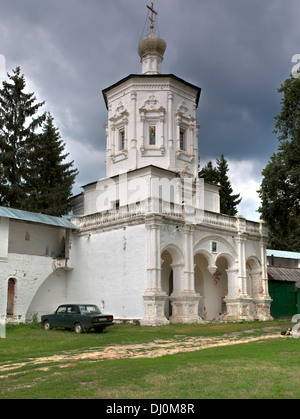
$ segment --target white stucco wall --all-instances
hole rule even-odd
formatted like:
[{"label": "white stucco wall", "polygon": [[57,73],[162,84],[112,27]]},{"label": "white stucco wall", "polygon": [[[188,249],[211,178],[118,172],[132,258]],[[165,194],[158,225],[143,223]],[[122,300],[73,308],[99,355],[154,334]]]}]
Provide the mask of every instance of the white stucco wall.
[{"label": "white stucco wall", "polygon": [[[1,275],[0,286],[0,315],[3,319],[6,316],[8,280],[11,278],[15,280],[14,318],[19,321],[23,322],[31,318],[33,314],[41,315],[46,313],[56,305],[65,301],[66,274],[63,270],[57,271],[52,258],[29,255],[14,254],[10,253],[6,262],[0,262]],[[35,298],[36,294],[47,280],[47,288],[41,297]],[[55,304],[51,303],[55,300]]]},{"label": "white stucco wall", "polygon": [[72,241],[72,248],[70,264],[77,267],[68,273],[67,290],[67,302],[84,302],[97,304],[103,311],[113,314],[115,318],[135,319],[142,318],[144,313],[143,295],[147,287],[147,231],[145,225],[127,225],[115,230],[105,231],[90,231],[89,234],[83,235]]},{"label": "white stucco wall", "polygon": [[0,261],[6,259],[8,255],[8,250],[9,232],[9,219],[1,217],[0,218]]},{"label": "white stucco wall", "polygon": [[40,256],[46,256],[55,257],[62,253],[64,249],[63,237],[65,236],[65,229],[36,223],[34,224],[20,221],[10,220],[9,223],[9,237],[8,252],[11,253],[24,254]]}]

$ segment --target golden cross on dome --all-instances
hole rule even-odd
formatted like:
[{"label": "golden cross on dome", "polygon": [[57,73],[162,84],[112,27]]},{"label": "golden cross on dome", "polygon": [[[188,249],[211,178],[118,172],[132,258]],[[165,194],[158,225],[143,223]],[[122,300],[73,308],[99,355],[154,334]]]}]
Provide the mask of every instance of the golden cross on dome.
[{"label": "golden cross on dome", "polygon": [[153,14],[157,14],[155,15],[159,14],[154,10],[153,6],[153,2],[151,2],[151,7],[147,5],[147,7],[151,12],[151,17],[149,17],[149,19],[151,22],[150,26],[150,30],[153,30],[154,28],[154,21]]}]

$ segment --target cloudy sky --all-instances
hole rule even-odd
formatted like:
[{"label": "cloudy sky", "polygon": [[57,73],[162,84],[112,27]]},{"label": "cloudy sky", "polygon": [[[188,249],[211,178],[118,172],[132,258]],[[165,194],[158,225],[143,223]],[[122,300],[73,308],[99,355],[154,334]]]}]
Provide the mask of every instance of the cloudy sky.
[{"label": "cloudy sky", "polygon": [[[168,43],[163,64],[163,73],[171,73],[202,88],[197,118],[201,126],[199,137],[199,152],[202,165],[219,157],[223,153],[228,161],[230,169],[229,176],[236,193],[241,193],[243,199],[238,212],[250,219],[258,219],[257,209],[260,203],[256,193],[261,181],[261,172],[279,143],[272,132],[274,128],[274,116],[279,113],[281,97],[277,90],[293,69],[292,57],[300,52],[300,0],[154,0],[154,7],[159,13],[157,22],[160,36]],[[146,23],[149,0],[0,0],[1,19],[0,24],[0,81],[3,82],[3,58],[5,58],[6,71],[10,74],[19,65],[26,79],[28,91],[35,92],[38,100],[46,102],[43,110],[51,112],[66,144],[66,149],[80,172],[74,188],[74,194],[81,192],[81,186],[105,176],[105,134],[103,126],[108,118],[101,91],[130,74],[142,73],[137,47]]]}]

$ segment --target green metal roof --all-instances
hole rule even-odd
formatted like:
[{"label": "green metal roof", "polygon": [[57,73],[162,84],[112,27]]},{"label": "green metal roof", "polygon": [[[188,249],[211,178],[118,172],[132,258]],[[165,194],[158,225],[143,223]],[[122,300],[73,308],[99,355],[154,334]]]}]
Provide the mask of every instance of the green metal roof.
[{"label": "green metal roof", "polygon": [[0,206],[0,217],[30,222],[43,224],[71,229],[77,229],[77,227],[73,224],[66,218],[61,217],[57,217],[43,214],[31,212],[10,208]]}]

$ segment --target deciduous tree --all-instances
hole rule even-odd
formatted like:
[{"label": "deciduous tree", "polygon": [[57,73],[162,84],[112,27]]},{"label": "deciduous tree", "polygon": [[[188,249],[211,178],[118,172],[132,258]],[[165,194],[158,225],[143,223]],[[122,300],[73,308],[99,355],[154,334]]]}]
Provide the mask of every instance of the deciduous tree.
[{"label": "deciduous tree", "polygon": [[295,251],[300,251],[300,79],[290,76],[278,90],[278,92],[283,94],[281,105],[282,105],[280,114],[275,117],[276,122],[274,131],[278,136],[279,143],[277,152],[272,155],[268,163],[262,173],[263,177],[259,192],[261,200],[261,205],[259,211],[269,230],[269,234],[270,240],[268,245],[270,248],[277,249]]}]

